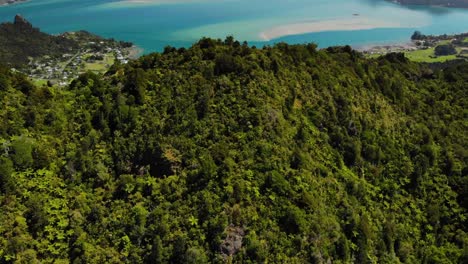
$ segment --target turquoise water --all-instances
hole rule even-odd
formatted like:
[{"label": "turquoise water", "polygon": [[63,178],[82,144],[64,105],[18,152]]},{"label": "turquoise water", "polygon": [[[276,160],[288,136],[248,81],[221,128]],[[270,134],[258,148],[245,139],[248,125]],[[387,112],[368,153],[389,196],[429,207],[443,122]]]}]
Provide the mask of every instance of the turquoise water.
[{"label": "turquoise water", "polygon": [[453,9],[433,7],[406,7],[380,0],[209,0],[79,0],[33,0],[29,2],[15,5],[0,7],[0,22],[12,21],[15,14],[21,14],[43,31],[54,34],[63,32],[83,29],[104,36],[133,42],[148,52],[161,50],[168,45],[179,47],[188,46],[203,36],[223,38],[227,35],[233,35],[236,39],[258,45],[271,44],[280,41],[295,43],[316,42],[321,47],[333,45],[351,44],[356,47],[364,45],[403,42],[408,41],[414,30],[419,30],[426,34],[444,34],[468,32],[468,9]]}]

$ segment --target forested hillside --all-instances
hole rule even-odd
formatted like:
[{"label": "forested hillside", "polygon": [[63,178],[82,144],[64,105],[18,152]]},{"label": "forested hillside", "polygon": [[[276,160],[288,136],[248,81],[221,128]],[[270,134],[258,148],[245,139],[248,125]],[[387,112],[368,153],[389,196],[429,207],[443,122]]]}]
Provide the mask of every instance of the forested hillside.
[{"label": "forested hillside", "polygon": [[376,59],[367,59],[347,46],[317,51],[315,45],[278,45],[257,50],[228,38],[223,42],[204,38],[189,49],[166,48],[164,53],[147,55],[127,65],[114,65],[105,76],[84,74],[66,88],[36,87],[22,75],[5,69],[0,71],[0,208],[0,263],[468,263],[467,211],[468,201],[467,152],[467,109],[468,63],[457,64],[437,70],[408,61],[399,53]]},{"label": "forested hillside", "polygon": [[31,57],[35,57],[47,55],[50,56],[56,56],[61,55],[67,52],[72,52],[79,48],[78,43],[60,36],[54,36],[41,32],[38,28],[34,28],[30,23],[18,14],[15,18],[13,23],[4,23],[0,24],[0,44],[2,48],[0,51],[0,60],[4,65],[19,66],[28,63]]},{"label": "forested hillside", "polygon": [[40,59],[47,62],[43,65],[58,67],[64,65],[51,65],[55,58],[58,64],[62,61],[68,61],[72,55],[84,50],[97,51],[101,51],[107,47],[116,48],[127,48],[132,46],[132,43],[117,41],[113,39],[105,39],[86,31],[68,32],[58,35],[51,35],[40,31],[40,29],[36,28],[28,21],[20,15],[16,15],[13,23],[0,23],[0,64],[23,69],[37,67],[33,65],[26,66],[33,63],[34,61]]}]

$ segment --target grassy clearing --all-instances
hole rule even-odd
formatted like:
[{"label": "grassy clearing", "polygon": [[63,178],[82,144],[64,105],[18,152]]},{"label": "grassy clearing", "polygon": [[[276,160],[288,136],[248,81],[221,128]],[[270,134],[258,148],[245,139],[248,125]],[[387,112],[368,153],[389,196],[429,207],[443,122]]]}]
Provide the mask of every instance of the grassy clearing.
[{"label": "grassy clearing", "polygon": [[378,57],[383,56],[383,54],[366,54],[365,57],[371,59],[380,58]]},{"label": "grassy clearing", "polygon": [[32,82],[36,85],[34,86],[41,87],[45,85],[47,85],[48,80],[40,79],[32,79]]},{"label": "grassy clearing", "polygon": [[115,59],[113,54],[111,53],[104,55],[104,60],[91,63],[85,63],[85,67],[84,70],[87,71],[91,71],[99,73],[102,73],[106,71],[110,66],[114,64]]},{"label": "grassy clearing", "polygon": [[[420,62],[426,62],[430,63],[437,62],[445,62],[445,61],[457,59],[456,55],[440,56],[435,56],[434,54],[435,48],[430,48],[428,49],[423,49],[414,51],[406,52],[405,54],[407,58],[413,61]],[[460,51],[457,48],[458,52]]]},{"label": "grassy clearing", "polygon": [[451,44],[451,40],[442,40],[438,42],[437,46],[442,45],[446,45]]},{"label": "grassy clearing", "polygon": [[468,43],[468,37],[466,37],[463,42],[466,43]]}]

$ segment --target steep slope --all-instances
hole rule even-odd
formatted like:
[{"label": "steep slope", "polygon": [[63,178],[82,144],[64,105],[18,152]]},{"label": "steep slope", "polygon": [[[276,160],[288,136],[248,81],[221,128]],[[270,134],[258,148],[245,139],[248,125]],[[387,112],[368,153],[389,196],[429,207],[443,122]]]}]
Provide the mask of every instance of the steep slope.
[{"label": "steep slope", "polygon": [[151,54],[124,66],[115,65],[104,78],[90,73],[81,76],[65,89],[32,86],[23,76],[3,70],[0,75],[1,110],[0,115],[1,176],[0,259],[6,262],[39,260],[45,263],[61,260],[77,263],[285,263],[459,263],[467,260],[467,125],[466,121],[468,68],[466,63],[435,71],[423,65],[408,62],[400,53],[368,61],[347,46],[318,51],[315,45],[286,45],[256,49],[227,38],[224,42],[204,38],[190,49],[167,48],[163,54]]}]

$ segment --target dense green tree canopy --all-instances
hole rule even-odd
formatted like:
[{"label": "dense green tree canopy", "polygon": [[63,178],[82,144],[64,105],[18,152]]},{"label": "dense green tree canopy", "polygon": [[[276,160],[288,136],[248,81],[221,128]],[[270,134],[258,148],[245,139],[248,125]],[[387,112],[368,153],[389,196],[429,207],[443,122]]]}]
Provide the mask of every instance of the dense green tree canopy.
[{"label": "dense green tree canopy", "polygon": [[435,49],[435,55],[439,56],[443,56],[457,54],[457,51],[454,45],[450,44],[445,44],[441,45],[438,45]]},{"label": "dense green tree canopy", "polygon": [[257,49],[228,38],[225,42],[205,38],[189,49],[166,48],[164,53],[147,55],[127,65],[114,65],[105,76],[85,73],[65,88],[32,85],[23,75],[0,69],[0,263],[11,263],[268,263],[460,263],[468,261],[467,213],[468,201],[466,110],[467,106],[468,67],[466,63],[436,69],[407,61],[402,54],[392,54],[376,59],[366,59],[348,46],[317,50],[315,45],[293,45],[283,44]]}]

